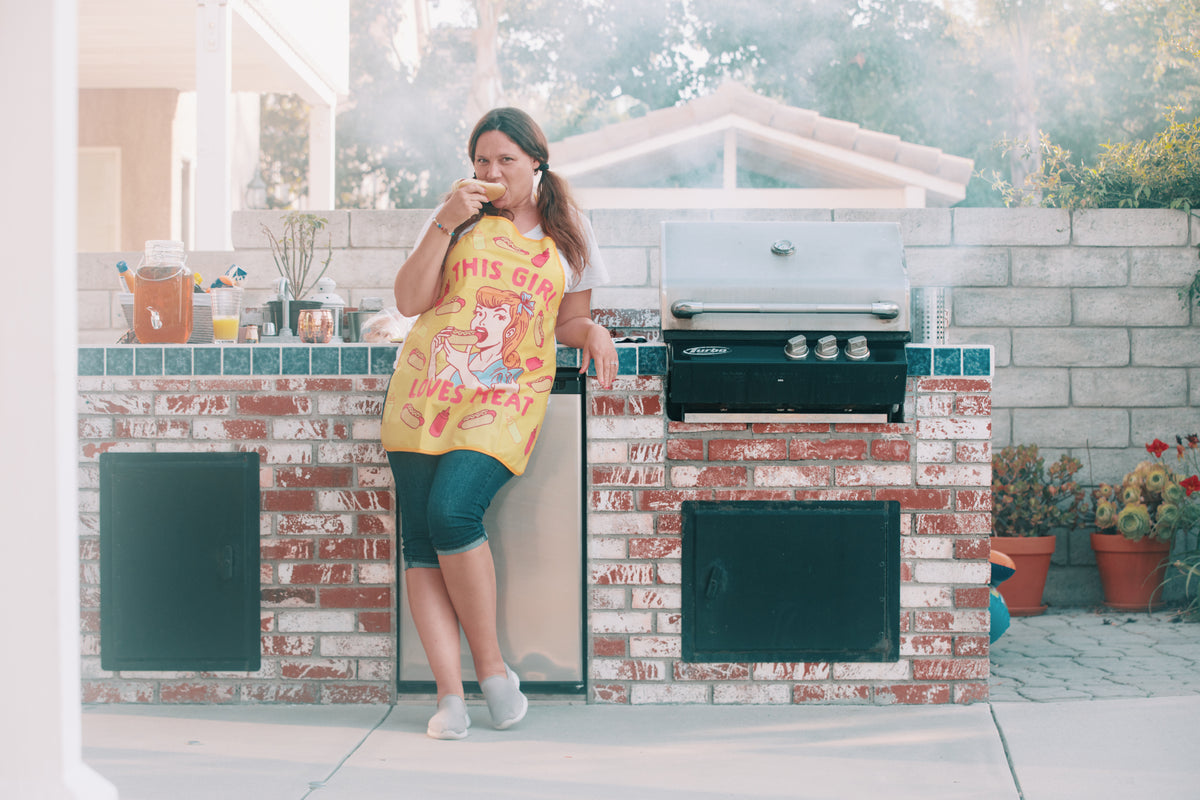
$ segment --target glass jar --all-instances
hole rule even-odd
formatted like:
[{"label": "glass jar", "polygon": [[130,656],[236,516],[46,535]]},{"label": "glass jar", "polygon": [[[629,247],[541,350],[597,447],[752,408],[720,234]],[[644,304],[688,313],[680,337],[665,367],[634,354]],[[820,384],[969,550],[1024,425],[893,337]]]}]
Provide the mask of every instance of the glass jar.
[{"label": "glass jar", "polygon": [[191,336],[193,315],[193,274],[186,266],[182,241],[150,240],[145,244],[145,254],[136,271],[134,295],[134,332],[139,343],[186,343]]}]

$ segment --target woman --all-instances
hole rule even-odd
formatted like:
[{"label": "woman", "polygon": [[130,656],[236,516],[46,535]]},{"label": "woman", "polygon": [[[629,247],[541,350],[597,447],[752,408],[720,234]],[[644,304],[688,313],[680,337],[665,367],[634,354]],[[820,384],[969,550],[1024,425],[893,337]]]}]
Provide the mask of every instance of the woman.
[{"label": "woman", "polygon": [[617,374],[616,351],[608,331],[590,319],[590,289],[607,279],[589,223],[572,201],[565,181],[550,170],[546,137],[529,115],[511,107],[487,112],[470,135],[468,150],[477,180],[503,185],[505,192],[489,203],[484,189],[475,183],[456,186],[431,218],[395,279],[396,308],[406,316],[420,315],[406,339],[385,403],[382,438],[393,473],[402,521],[402,549],[410,610],[437,684],[438,709],[429,722],[427,734],[438,739],[464,739],[470,724],[462,683],[459,627],[465,634],[494,726],[504,730],[524,718],[528,704],[514,672],[504,663],[497,637],[495,568],[481,519],[497,490],[512,476],[522,474],[538,435],[555,372],[555,342],[581,349],[581,373],[594,361],[597,380],[607,389]]}]

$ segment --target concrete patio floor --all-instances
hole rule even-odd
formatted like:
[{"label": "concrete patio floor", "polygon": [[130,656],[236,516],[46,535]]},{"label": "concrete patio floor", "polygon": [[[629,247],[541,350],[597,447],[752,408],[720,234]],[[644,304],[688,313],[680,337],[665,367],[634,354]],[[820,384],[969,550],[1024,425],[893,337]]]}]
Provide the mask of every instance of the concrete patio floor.
[{"label": "concrete patio floor", "polygon": [[993,702],[963,706],[618,706],[534,700],[526,720],[508,732],[491,729],[483,705],[470,703],[474,724],[465,742],[433,741],[423,734],[432,705],[428,698],[386,706],[91,706],[83,711],[84,759],[118,787],[122,800],[270,800],[515,798],[679,798],[971,798],[1005,800],[1115,799],[1192,800],[1200,796],[1200,766],[1191,737],[1200,714],[1200,625],[1173,625],[1165,615],[1120,615],[1076,611],[1019,620],[993,648]]}]

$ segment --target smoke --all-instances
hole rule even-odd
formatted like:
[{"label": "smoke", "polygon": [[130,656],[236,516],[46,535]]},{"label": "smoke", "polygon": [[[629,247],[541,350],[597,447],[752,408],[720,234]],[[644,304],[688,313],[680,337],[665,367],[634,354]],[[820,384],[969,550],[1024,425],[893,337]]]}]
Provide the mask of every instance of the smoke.
[{"label": "smoke", "polygon": [[[1030,33],[1033,82],[1022,107],[1015,86],[1013,57],[1005,24],[981,13],[1011,6],[965,0],[587,0],[437,0],[420,60],[410,71],[369,55],[380,40],[360,35],[351,49],[356,77],[352,109],[339,117],[339,140],[346,142],[349,178],[373,172],[388,188],[390,206],[430,206],[449,182],[469,170],[464,151],[466,134],[479,110],[466,107],[480,79],[493,81],[489,102],[522,106],[538,120],[553,141],[700,98],[732,79],[783,103],[985,163],[996,140],[1010,134],[1014,107],[1039,108],[1038,127],[1066,137],[1074,150],[1095,152],[1104,135],[1139,132],[1160,115],[1162,98],[1194,108],[1199,93],[1196,64],[1167,63],[1158,45],[1186,33],[1187,15],[1174,31],[1146,30],[1130,7],[1155,6],[1168,23],[1178,7],[1165,0],[1142,0],[1132,4],[1042,3],[1048,14]],[[475,71],[480,44],[474,37],[479,5],[498,11],[495,33],[482,48],[494,51],[495,69]],[[353,0],[352,9],[385,8],[387,21],[401,24],[399,0]],[[696,177],[690,160],[675,172]],[[1186,11],[1200,2],[1185,0]]]}]

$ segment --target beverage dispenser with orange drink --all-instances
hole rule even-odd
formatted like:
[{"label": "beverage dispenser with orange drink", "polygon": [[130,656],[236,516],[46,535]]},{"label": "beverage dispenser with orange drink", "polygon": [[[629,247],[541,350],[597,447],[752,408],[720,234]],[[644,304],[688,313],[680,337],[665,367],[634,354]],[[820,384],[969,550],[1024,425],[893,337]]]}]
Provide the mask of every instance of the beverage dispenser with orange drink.
[{"label": "beverage dispenser with orange drink", "polygon": [[134,331],[139,343],[187,343],[192,331],[194,279],[190,270],[186,267],[182,241],[152,240],[146,242],[145,255],[135,272],[134,291]]}]

